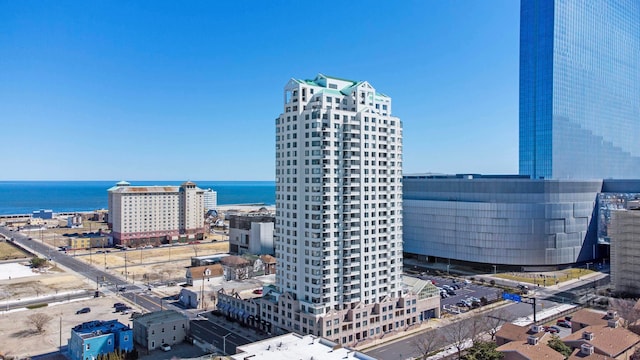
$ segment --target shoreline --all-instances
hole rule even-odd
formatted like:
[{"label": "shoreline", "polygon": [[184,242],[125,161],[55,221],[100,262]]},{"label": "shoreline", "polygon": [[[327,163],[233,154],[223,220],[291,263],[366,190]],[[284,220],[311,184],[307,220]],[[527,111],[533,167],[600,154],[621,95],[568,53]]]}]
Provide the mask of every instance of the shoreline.
[{"label": "shoreline", "polygon": [[[268,210],[275,209],[275,204],[257,203],[244,203],[240,204],[220,204],[213,210],[222,211],[236,210],[253,209],[258,210],[263,207]],[[79,210],[75,211],[73,210],[67,211],[53,212],[55,216],[63,215],[84,214],[90,214],[103,211],[107,213],[108,209],[101,208],[103,209],[87,210]],[[17,214],[0,214],[0,219],[5,219],[30,217],[33,215],[30,213],[19,213]]]}]

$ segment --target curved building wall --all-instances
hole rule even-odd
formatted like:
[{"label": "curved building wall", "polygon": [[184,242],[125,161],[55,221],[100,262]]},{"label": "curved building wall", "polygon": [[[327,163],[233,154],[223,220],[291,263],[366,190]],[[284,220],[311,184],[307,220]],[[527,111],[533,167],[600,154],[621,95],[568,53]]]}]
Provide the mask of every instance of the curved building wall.
[{"label": "curved building wall", "polygon": [[593,215],[597,197],[602,187],[602,181],[533,180],[515,177],[492,177],[471,178],[449,177],[423,178],[405,177],[403,181],[404,199],[403,208],[404,252],[418,255],[447,258],[463,261],[493,264],[524,266],[552,266],[589,260],[595,257],[596,231]]}]

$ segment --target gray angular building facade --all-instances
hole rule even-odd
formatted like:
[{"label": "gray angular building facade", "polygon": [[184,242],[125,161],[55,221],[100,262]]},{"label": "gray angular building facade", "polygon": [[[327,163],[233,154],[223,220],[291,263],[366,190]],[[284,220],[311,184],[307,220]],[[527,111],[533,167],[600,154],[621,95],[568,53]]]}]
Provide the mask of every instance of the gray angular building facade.
[{"label": "gray angular building facade", "polygon": [[533,268],[549,267],[591,260],[598,256],[597,237],[597,219],[594,215],[598,195],[602,188],[603,181],[575,181],[539,180],[518,176],[445,175],[441,176],[405,176],[403,181],[404,189],[403,213],[404,217],[404,254],[426,260],[433,260],[439,258],[479,263],[528,267]]}]

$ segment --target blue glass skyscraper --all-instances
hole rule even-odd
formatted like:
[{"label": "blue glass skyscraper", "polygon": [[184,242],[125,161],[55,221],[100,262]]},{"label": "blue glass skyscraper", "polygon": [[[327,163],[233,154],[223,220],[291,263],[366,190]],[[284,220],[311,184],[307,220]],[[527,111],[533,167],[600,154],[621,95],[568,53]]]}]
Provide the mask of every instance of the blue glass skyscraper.
[{"label": "blue glass skyscraper", "polygon": [[520,59],[520,153],[519,173],[535,178],[556,179],[617,179],[640,178],[640,0],[522,0],[521,8]]}]

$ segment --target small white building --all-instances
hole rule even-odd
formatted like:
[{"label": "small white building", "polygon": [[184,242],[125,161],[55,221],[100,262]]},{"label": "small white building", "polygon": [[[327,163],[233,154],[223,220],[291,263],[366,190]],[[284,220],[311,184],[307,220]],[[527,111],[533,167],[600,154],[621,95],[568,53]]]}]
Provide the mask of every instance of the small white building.
[{"label": "small white building", "polygon": [[259,255],[268,254],[275,255],[274,240],[274,231],[275,215],[268,213],[252,213],[246,214],[229,215],[227,218],[229,221],[229,244],[231,253],[240,255],[248,253],[249,254]]}]

